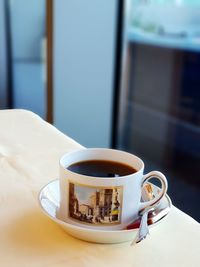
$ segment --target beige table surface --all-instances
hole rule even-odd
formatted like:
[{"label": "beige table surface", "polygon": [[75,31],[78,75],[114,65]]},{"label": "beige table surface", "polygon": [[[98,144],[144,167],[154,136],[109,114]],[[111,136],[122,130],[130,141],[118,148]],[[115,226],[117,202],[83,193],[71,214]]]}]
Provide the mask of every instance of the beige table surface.
[{"label": "beige table surface", "polygon": [[69,138],[31,112],[22,110],[6,110],[0,112],[0,266],[40,267],[85,266],[97,267],[102,266],[133,266],[149,267],[154,266],[192,266],[200,266],[200,225],[190,217],[174,207],[165,221],[158,225],[147,239],[134,247],[130,247],[129,243],[110,245],[94,244],[78,240],[65,233],[62,229],[43,214],[40,209],[37,198],[40,188],[52,180],[58,177],[58,164],[59,158],[63,153],[82,147],[77,143]]}]

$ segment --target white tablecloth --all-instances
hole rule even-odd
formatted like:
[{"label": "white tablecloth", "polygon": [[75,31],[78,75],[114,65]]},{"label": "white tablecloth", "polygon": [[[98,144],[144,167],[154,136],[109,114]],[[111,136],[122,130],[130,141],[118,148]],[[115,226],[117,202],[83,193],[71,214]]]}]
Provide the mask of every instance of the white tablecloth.
[{"label": "white tablecloth", "polygon": [[5,267],[19,266],[22,267],[47,267],[66,266],[70,267],[79,266],[87,266],[96,267],[100,266],[127,267],[175,266],[186,267],[200,266],[200,224],[184,213],[174,207],[167,218],[163,222],[156,226],[156,230],[144,241],[133,247],[128,243],[110,245],[94,244],[78,240],[68,235],[57,225],[48,218],[42,213],[38,204],[38,193],[41,188],[50,181],[58,177],[59,170],[58,163],[60,156],[66,152],[82,147],[78,143],[66,136],[34,114],[28,111],[20,110],[5,110],[0,112],[0,266]]}]

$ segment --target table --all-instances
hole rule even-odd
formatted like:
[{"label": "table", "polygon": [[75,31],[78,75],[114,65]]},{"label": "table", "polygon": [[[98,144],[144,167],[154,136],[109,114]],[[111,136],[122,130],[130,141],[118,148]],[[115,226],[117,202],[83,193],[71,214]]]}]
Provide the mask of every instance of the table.
[{"label": "table", "polygon": [[157,226],[155,231],[145,240],[133,248],[127,243],[109,245],[88,243],[74,238],[65,233],[60,227],[53,222],[41,212],[38,202],[38,193],[41,188],[50,181],[58,178],[59,169],[58,162],[61,155],[65,153],[82,147],[81,145],[65,135],[33,113],[25,110],[2,110],[0,113],[0,210],[1,214],[0,219],[0,266],[5,267],[19,266],[22,267],[41,267],[45,266],[52,267],[61,266],[103,267],[105,266],[122,267],[181,266],[200,266],[200,224],[190,217],[173,206],[172,210],[166,219],[162,223]]}]

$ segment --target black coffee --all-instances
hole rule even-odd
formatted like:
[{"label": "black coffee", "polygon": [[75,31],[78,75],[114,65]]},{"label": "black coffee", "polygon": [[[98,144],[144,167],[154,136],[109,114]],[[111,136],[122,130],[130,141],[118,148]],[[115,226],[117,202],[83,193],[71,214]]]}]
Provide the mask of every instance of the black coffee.
[{"label": "black coffee", "polygon": [[128,165],[123,163],[113,161],[101,160],[86,160],[88,161],[83,161],[75,163],[69,166],[67,169],[73,172],[84,175],[96,177],[117,177],[129,175],[134,173],[138,171],[137,170],[131,166]]}]

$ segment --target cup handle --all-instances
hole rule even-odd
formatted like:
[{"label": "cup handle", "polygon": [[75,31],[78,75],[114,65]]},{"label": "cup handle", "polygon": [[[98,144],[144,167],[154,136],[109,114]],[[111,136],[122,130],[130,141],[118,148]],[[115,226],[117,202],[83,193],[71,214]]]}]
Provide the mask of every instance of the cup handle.
[{"label": "cup handle", "polygon": [[141,212],[142,211],[148,207],[152,207],[152,208],[157,205],[157,204],[165,195],[167,191],[168,185],[167,179],[166,179],[165,175],[158,171],[152,171],[145,175],[144,176],[142,180],[141,187],[152,178],[157,178],[161,183],[161,189],[159,193],[152,199],[148,201],[140,203],[139,211]]}]

